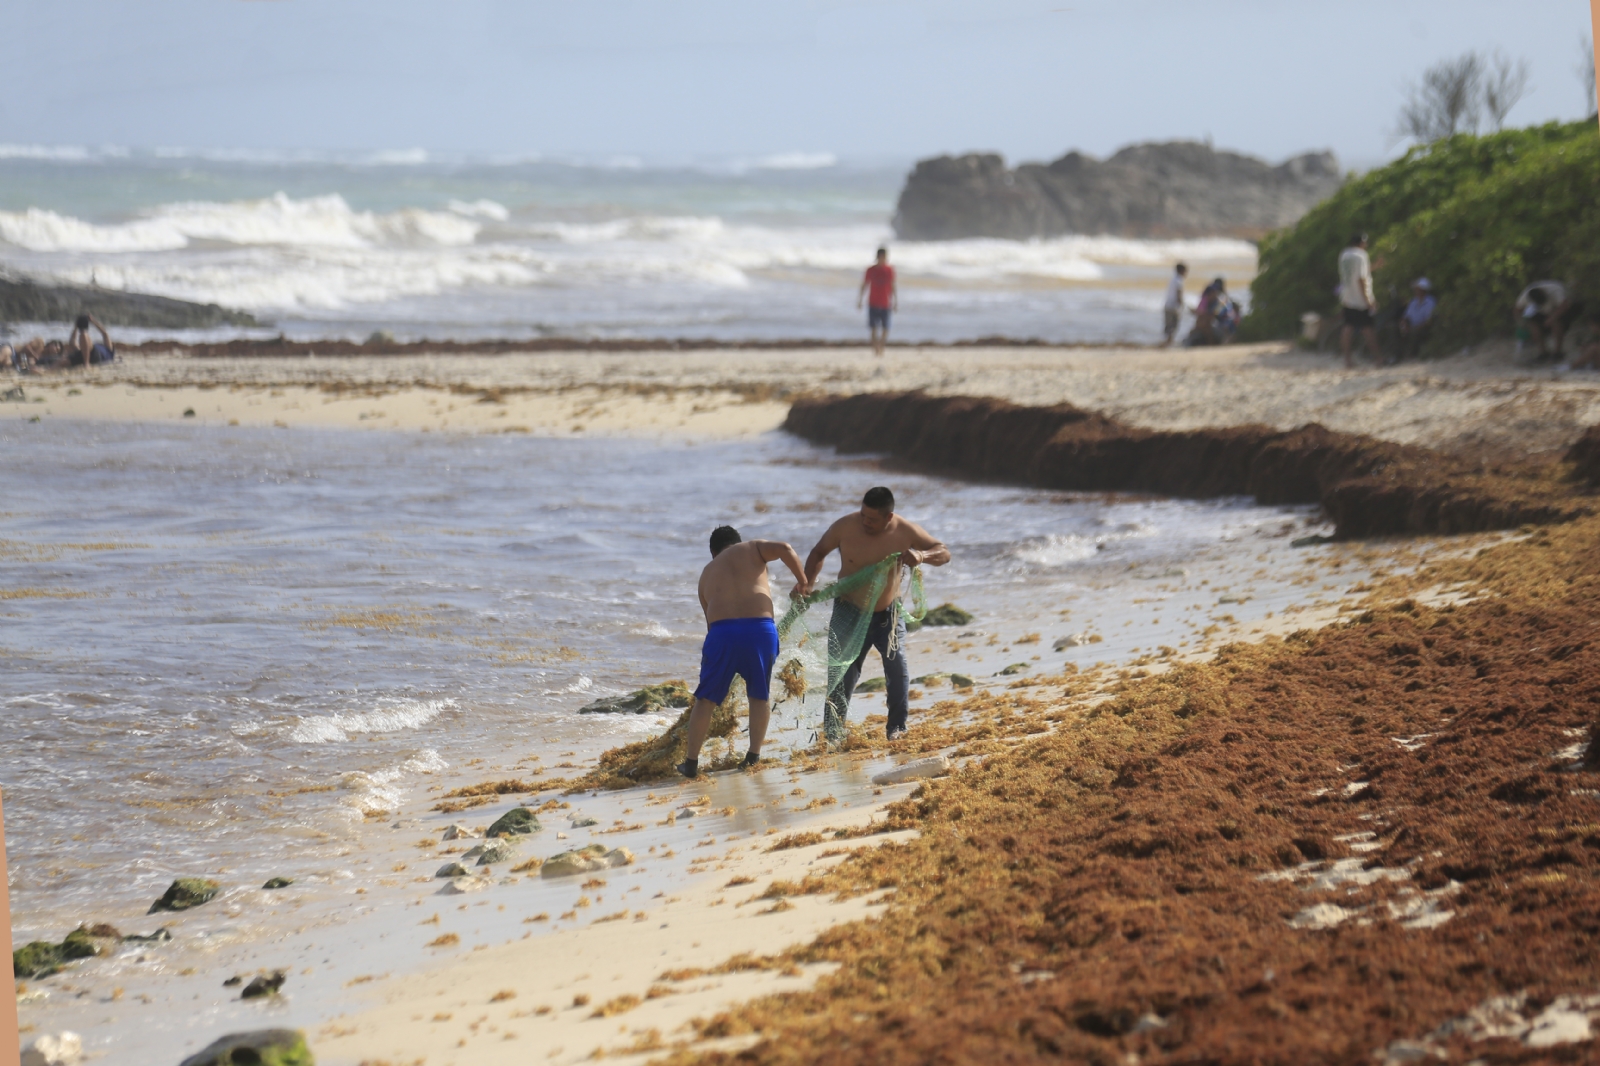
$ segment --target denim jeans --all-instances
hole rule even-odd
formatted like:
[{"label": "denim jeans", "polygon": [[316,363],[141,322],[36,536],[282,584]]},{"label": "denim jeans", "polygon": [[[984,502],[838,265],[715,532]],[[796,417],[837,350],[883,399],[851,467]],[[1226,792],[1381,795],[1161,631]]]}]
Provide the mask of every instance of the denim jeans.
[{"label": "denim jeans", "polygon": [[[872,613],[866,640],[855,660],[838,679],[831,677],[826,709],[841,723],[847,716],[849,704],[869,651],[876,649],[881,657],[885,676],[888,710],[887,735],[906,729],[909,698],[909,675],[904,649],[906,630],[903,614],[894,607]],[[860,620],[861,609],[843,600],[835,600],[830,628],[836,631],[848,631]]]}]

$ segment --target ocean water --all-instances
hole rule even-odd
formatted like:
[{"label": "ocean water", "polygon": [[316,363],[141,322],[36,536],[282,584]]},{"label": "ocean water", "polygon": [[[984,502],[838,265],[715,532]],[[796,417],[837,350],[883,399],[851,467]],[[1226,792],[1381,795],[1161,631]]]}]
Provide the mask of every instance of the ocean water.
[{"label": "ocean water", "polygon": [[[947,341],[1002,336],[1071,342],[1150,341],[1159,338],[1161,293],[1173,261],[1187,259],[1194,279],[1254,274],[1255,247],[1236,240],[1150,241],[1088,236],[1036,241],[894,242],[889,219],[909,162],[858,164],[819,154],[658,166],[637,161],[439,160],[418,152],[352,156],[0,147],[0,268],[61,280],[217,303],[250,311],[271,325],[261,335],[362,338],[380,328],[402,339],[565,336],[760,339],[861,337],[864,317],[855,310],[856,286],[878,243],[889,243],[903,289],[894,335],[905,341]],[[227,329],[206,337],[257,334]]]},{"label": "ocean water", "polygon": [[[694,677],[703,627],[694,590],[710,528],[729,521],[749,536],[789,539],[801,553],[884,472],[775,433],[752,442],[702,443],[46,422],[0,429],[7,454],[29,458],[0,467],[0,760],[18,943],[108,913],[140,913],[173,876],[225,870],[228,883],[255,884],[277,874],[313,879],[358,839],[370,816],[398,809],[487,761],[557,769],[667,725],[661,716],[578,716],[583,703],[670,677]],[[1244,502],[1079,497],[894,474],[901,510],[950,542],[956,561],[928,573],[930,602],[954,601],[977,613],[979,629],[1043,628],[1046,659],[1053,634],[1104,627],[1105,643],[1072,651],[1086,664],[1189,639],[1207,618],[1174,610],[1160,631],[1113,628],[1107,618],[1171,568],[1205,557],[1254,569],[1259,544],[1278,551],[1311,518],[1306,508],[1259,508]],[[913,636],[913,666],[933,650],[938,632]],[[803,742],[814,723],[792,722],[787,742]],[[1197,590],[1197,605],[1215,602],[1215,587]]]}]

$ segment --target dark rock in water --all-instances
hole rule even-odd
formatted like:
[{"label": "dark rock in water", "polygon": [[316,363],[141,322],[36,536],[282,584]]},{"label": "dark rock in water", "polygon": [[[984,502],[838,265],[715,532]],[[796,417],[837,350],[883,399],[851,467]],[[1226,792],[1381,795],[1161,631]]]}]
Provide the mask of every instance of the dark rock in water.
[{"label": "dark rock in water", "polygon": [[31,322],[70,322],[83,312],[94,315],[108,326],[178,329],[211,328],[222,326],[261,326],[252,315],[211,304],[199,304],[169,298],[90,287],[43,284],[18,276],[0,276],[0,320]]},{"label": "dark rock in water", "polygon": [[284,971],[278,970],[269,975],[258,975],[245,985],[241,993],[240,999],[249,999],[278,994],[287,979]]},{"label": "dark rock in water", "polygon": [[486,836],[491,838],[496,836],[529,834],[539,831],[542,827],[534,813],[523,806],[507,812],[494,822],[487,831]]},{"label": "dark rock in water", "polygon": [[972,678],[968,676],[956,673],[950,674],[950,681],[953,688],[963,689],[972,687],[974,683]]},{"label": "dark rock in water", "polygon": [[113,926],[104,922],[86,926],[86,932],[93,937],[121,940],[124,936]]},{"label": "dark rock in water", "polygon": [[265,890],[273,890],[289,886],[294,883],[293,879],[286,878],[279,876],[275,876],[263,884],[262,888]]},{"label": "dark rock in water", "polygon": [[158,911],[180,911],[204,904],[216,896],[221,887],[217,882],[202,878],[180,878],[173,881],[163,896],[153,903],[148,913],[154,913]]},{"label": "dark rock in water", "polygon": [[167,927],[161,927],[152,933],[145,935],[131,935],[124,938],[128,942],[167,942],[173,939],[171,932]]},{"label": "dark rock in water", "polygon": [[287,1029],[269,1029],[224,1036],[197,1053],[181,1061],[180,1066],[315,1066],[315,1061],[307,1045],[303,1031]]},{"label": "dark rock in water", "polygon": [[923,626],[961,626],[970,624],[974,618],[972,614],[951,603],[947,603],[928,610],[922,622]]},{"label": "dark rock in water", "polygon": [[1074,151],[1047,165],[1026,164],[1010,170],[998,154],[975,154],[921,160],[908,178],[898,202],[893,228],[902,239],[952,239],[978,237],[1021,239],[1079,234],[1110,234],[1134,237],[1234,236],[1253,240],[1295,221],[1339,188],[1344,178],[1332,153],[1305,154],[1277,166],[1197,142],[1177,142],[1128,146],[1104,162]]},{"label": "dark rock in water", "polygon": [[227,979],[223,983],[223,987],[235,987],[241,985],[243,982],[243,977],[239,975],[234,975]]},{"label": "dark rock in water", "polygon": [[579,714],[608,713],[655,713],[667,708],[685,708],[692,702],[692,692],[683,680],[673,680],[643,688],[627,695],[596,700],[579,709]]},{"label": "dark rock in water", "polygon": [[80,926],[65,937],[60,947],[62,957],[68,960],[93,957],[101,953],[101,947],[84,927]]},{"label": "dark rock in water", "polygon": [[65,961],[60,945],[39,941],[35,941],[13,951],[13,964],[14,976],[18,978],[36,979],[60,972]]},{"label": "dark rock in water", "polygon": [[886,678],[880,677],[871,678],[861,682],[855,687],[855,692],[860,693],[871,693],[884,691],[886,688]]}]

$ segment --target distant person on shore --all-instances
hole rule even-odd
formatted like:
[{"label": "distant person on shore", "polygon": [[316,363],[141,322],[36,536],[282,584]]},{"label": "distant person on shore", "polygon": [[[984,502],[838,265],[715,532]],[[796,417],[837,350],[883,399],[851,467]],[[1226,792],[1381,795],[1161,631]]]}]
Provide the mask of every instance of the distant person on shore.
[{"label": "distant person on shore", "polygon": [[1163,306],[1163,348],[1170,347],[1173,343],[1180,325],[1182,313],[1185,309],[1183,285],[1188,271],[1186,264],[1180,262],[1176,266],[1167,288]]},{"label": "distant person on shore", "polygon": [[1342,309],[1341,351],[1346,369],[1353,368],[1352,350],[1355,333],[1360,330],[1367,346],[1369,357],[1375,361],[1381,359],[1375,327],[1375,315],[1378,307],[1373,288],[1370,259],[1367,251],[1368,239],[1367,234],[1359,233],[1352,236],[1348,245],[1341,253],[1338,262],[1340,283],[1339,293]]},{"label": "distant person on shore", "polygon": [[[1515,311],[1520,325],[1530,332],[1536,348],[1535,361],[1541,361],[1548,357],[1557,359],[1561,357],[1566,331],[1582,310],[1582,305],[1571,300],[1564,285],[1557,281],[1547,280],[1533,283],[1523,290],[1515,303]],[[1553,351],[1547,354],[1545,343],[1547,335],[1554,343]]]},{"label": "distant person on shore", "polygon": [[881,357],[884,353],[890,326],[891,312],[898,310],[897,282],[894,268],[888,264],[887,248],[879,247],[876,252],[875,263],[867,268],[858,291],[857,307],[859,312],[864,298],[867,304],[869,332],[874,353]]},{"label": "distant person on shore", "polygon": [[[86,367],[115,361],[115,347],[105,327],[90,314],[80,314],[65,346],[66,352],[65,365],[69,367]],[[90,326],[99,332],[101,339],[100,343],[93,343],[89,333]]]},{"label": "distant person on shore", "polygon": [[702,649],[701,672],[688,725],[686,759],[676,767],[687,778],[699,776],[698,757],[710,728],[713,712],[726,698],[735,674],[744,679],[749,703],[749,749],[742,766],[750,768],[758,764],[770,714],[770,680],[779,645],[767,568],[772,561],[782,561],[797,578],[796,597],[810,592],[810,584],[796,551],[787,543],[761,540],[744,542],[735,528],[723,525],[712,532],[709,543],[712,559],[699,578],[699,598],[709,628]]},{"label": "distant person on shore", "polygon": [[[887,738],[892,741],[905,735],[909,706],[909,675],[904,648],[907,625],[898,605],[902,567],[896,566],[875,604],[853,603],[847,595],[834,601],[830,631],[847,632],[855,627],[864,611],[872,612],[866,640],[853,664],[839,677],[830,676],[825,710],[824,731],[829,742],[842,742],[849,703],[869,651],[876,647],[884,668],[888,707]],[[860,510],[835,521],[811,550],[805,563],[805,583],[814,586],[829,554],[839,551],[841,579],[877,564],[898,552],[903,566],[942,566],[952,558],[947,548],[918,525],[895,514],[893,492],[881,485],[866,492]]]},{"label": "distant person on shore", "polygon": [[1420,277],[1412,284],[1412,297],[1401,314],[1398,325],[1401,342],[1401,358],[1416,358],[1429,335],[1437,306],[1437,299],[1433,293],[1431,284],[1426,277]]}]

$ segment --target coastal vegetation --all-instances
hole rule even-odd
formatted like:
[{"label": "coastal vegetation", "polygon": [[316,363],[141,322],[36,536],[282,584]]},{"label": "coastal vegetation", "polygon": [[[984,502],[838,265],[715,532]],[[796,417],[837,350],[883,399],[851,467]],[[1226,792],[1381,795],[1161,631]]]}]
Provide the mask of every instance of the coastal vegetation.
[{"label": "coastal vegetation", "polygon": [[1413,149],[1397,161],[1353,179],[1293,225],[1270,234],[1261,244],[1259,273],[1252,284],[1252,308],[1239,327],[1242,341],[1295,336],[1303,313],[1337,314],[1337,256],[1354,232],[1370,235],[1375,285],[1381,304],[1401,298],[1416,277],[1428,276],[1441,299],[1428,351],[1443,352],[1512,332],[1512,307],[1523,286],[1547,278],[1567,282],[1576,298],[1600,299],[1600,222],[1592,208],[1600,194],[1600,134],[1592,120],[1503,131],[1482,136],[1462,132]]}]

